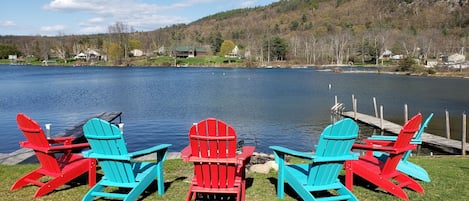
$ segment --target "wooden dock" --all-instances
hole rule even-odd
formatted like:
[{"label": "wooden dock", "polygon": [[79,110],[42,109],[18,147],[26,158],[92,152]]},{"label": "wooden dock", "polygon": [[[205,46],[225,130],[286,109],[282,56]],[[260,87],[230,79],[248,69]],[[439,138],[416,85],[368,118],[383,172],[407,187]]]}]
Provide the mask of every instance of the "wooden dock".
[{"label": "wooden dock", "polygon": [[[53,134],[52,137],[56,137],[73,136],[75,137],[74,143],[77,143],[87,141],[84,137],[83,131],[82,127],[89,119],[97,117],[105,120],[111,122],[119,118],[120,123],[122,112],[103,112],[90,117],[75,125],[74,126],[56,134]],[[37,160],[33,151],[29,149],[22,148],[20,149],[8,154],[0,154],[0,164],[4,164],[11,165],[16,164],[33,163],[37,163]]]},{"label": "wooden dock", "polygon": [[[421,136],[421,139],[424,144],[441,149],[443,151],[448,152],[454,154],[462,154],[462,142],[457,140],[449,139],[437,135],[424,132]],[[392,122],[385,120],[384,119],[381,125],[380,118],[376,118],[376,117],[360,113],[356,113],[352,111],[346,112],[341,113],[342,116],[351,118],[374,127],[379,128],[382,126],[383,130],[397,135],[401,131],[402,126]],[[469,143],[466,143],[466,147],[469,147]]]}]

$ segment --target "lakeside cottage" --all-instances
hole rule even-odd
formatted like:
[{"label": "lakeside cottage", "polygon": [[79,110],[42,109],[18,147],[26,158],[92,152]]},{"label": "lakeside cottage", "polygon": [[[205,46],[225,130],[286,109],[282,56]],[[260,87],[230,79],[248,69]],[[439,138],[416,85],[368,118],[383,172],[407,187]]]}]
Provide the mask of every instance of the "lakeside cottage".
[{"label": "lakeside cottage", "polygon": [[175,46],[171,48],[171,56],[178,58],[190,58],[200,56],[206,56],[208,55],[208,51],[204,48],[200,47],[186,46]]},{"label": "lakeside cottage", "polygon": [[98,51],[91,49],[87,49],[86,51],[82,52],[81,52],[74,57],[74,59],[80,60],[84,60],[88,61],[92,60],[96,61],[97,60],[104,60],[102,59],[106,57],[103,57]]}]

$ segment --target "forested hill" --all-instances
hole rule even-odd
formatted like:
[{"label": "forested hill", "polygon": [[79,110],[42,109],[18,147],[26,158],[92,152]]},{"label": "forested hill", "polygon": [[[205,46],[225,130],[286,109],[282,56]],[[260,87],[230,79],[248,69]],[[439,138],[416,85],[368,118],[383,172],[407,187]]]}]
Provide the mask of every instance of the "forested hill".
[{"label": "forested hill", "polygon": [[[400,54],[417,56],[421,54],[434,58],[441,54],[447,54],[460,52],[461,48],[468,45],[469,23],[469,8],[468,1],[426,0],[283,0],[264,7],[234,10],[220,13],[206,17],[187,25],[181,25],[159,30],[158,33],[169,35],[171,39],[184,43],[203,44],[210,43],[213,47],[217,37],[232,40],[254,56],[266,58],[267,43],[278,36],[288,44],[287,53],[284,59],[293,60],[299,63],[343,63],[351,59],[359,59],[368,60],[387,49],[391,50],[395,54]],[[278,57],[273,59],[283,59]]]},{"label": "forested hill", "polygon": [[[232,40],[240,49],[241,54],[248,60],[265,62],[272,61],[286,61],[290,63],[306,64],[345,63],[349,61],[370,61],[379,56],[386,50],[390,50],[394,54],[400,54],[415,57],[433,59],[442,54],[462,53],[469,43],[469,0],[281,0],[270,5],[260,7],[240,9],[223,12],[208,16],[188,24],[182,24],[174,25],[149,32],[130,33],[129,38],[139,41],[140,46],[146,53],[157,49],[181,46],[206,47],[212,54],[220,54],[222,41]],[[103,46],[107,40],[111,40],[110,34],[84,36],[62,36],[77,41],[83,41],[79,37],[87,37],[86,43],[79,48],[96,48],[105,51],[109,49]],[[28,51],[23,47],[30,47],[10,37],[0,37],[0,43],[16,43],[21,52]],[[69,48],[70,54],[78,49]]]}]

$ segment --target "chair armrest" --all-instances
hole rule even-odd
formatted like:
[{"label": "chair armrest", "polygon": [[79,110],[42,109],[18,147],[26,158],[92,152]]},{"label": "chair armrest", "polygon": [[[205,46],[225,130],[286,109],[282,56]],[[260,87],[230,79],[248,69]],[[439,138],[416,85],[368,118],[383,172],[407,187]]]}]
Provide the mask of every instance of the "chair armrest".
[{"label": "chair armrest", "polygon": [[238,167],[244,167],[244,165],[250,161],[250,157],[252,156],[255,149],[255,146],[243,146],[242,151],[242,153],[241,153],[236,157],[238,165],[241,165]]},{"label": "chair armrest", "polygon": [[371,144],[353,144],[352,149],[360,149],[364,150],[377,151],[386,152],[392,154],[397,154],[408,151],[408,150],[412,150],[416,148],[416,145],[410,144],[407,146],[397,149],[393,147],[389,146],[383,146]]},{"label": "chair armrest", "polygon": [[72,136],[68,136],[66,137],[55,137],[47,140],[51,144],[71,144],[71,142],[76,138]]},{"label": "chair armrest", "polygon": [[111,155],[94,153],[92,150],[83,151],[82,153],[84,157],[88,158],[105,159],[116,160],[120,160],[129,161],[136,157],[150,153],[151,153],[164,150],[168,148],[172,144],[162,144],[150,148],[139,151],[134,152],[124,155]]},{"label": "chair armrest", "polygon": [[49,153],[50,147],[41,147],[34,145],[27,141],[20,141],[19,143],[21,148],[27,148],[31,149],[35,151],[39,151],[45,153]]},{"label": "chair armrest", "polygon": [[328,156],[326,157],[318,156],[311,161],[315,162],[328,162],[339,161],[356,160],[359,158],[359,153],[355,153],[351,152],[349,154],[340,156]]},{"label": "chair armrest", "polygon": [[237,156],[238,160],[242,160],[243,161],[252,156],[255,149],[255,146],[244,146],[242,149],[242,153]]},{"label": "chair armrest", "polygon": [[[366,139],[371,140],[389,141],[396,141],[397,137],[398,136],[386,136],[374,135]],[[422,144],[422,140],[421,139],[417,139],[413,138],[412,137],[411,144]]]},{"label": "chair armrest", "polygon": [[56,153],[63,152],[71,150],[81,150],[90,147],[88,143],[73,144],[69,145],[55,146],[45,147],[41,147],[34,145],[27,141],[22,141],[21,143],[20,141],[20,146],[24,148],[28,148],[34,150],[34,151],[38,151],[46,153]]},{"label": "chair armrest", "polygon": [[369,137],[366,139],[371,140],[379,140],[394,141],[397,139],[397,136],[385,136],[377,135],[373,135]]},{"label": "chair armrest", "polygon": [[171,146],[171,144],[161,144],[156,146],[155,146],[145,149],[133,152],[128,154],[129,157],[132,158],[138,157],[144,155],[151,153],[157,152],[163,150],[164,150]]},{"label": "chair armrest", "polygon": [[312,154],[298,151],[283,147],[279,146],[269,146],[270,149],[274,150],[274,152],[279,152],[285,154],[294,156],[307,159],[314,159],[316,156]]},{"label": "chair armrest", "polygon": [[181,159],[182,158],[184,162],[189,162],[190,157],[192,154],[191,146],[189,145],[187,146],[182,150],[180,151],[181,155]]},{"label": "chair armrest", "polygon": [[52,151],[61,151],[76,150],[80,150],[85,149],[90,147],[89,143],[80,143],[78,144],[74,144],[58,146],[51,146],[49,150]]},{"label": "chair armrest", "polygon": [[107,155],[95,153],[94,154],[93,150],[86,150],[88,151],[83,151],[82,154],[85,158],[89,158],[104,159],[117,160],[126,161],[130,161],[131,159],[128,154],[126,155]]},{"label": "chair armrest", "polygon": [[306,159],[309,159],[313,161],[311,162],[325,162],[338,161],[353,160],[357,160],[360,154],[356,153],[350,152],[350,154],[334,157],[333,156],[327,157],[318,156],[313,154],[292,150],[284,147],[276,146],[270,146],[269,148],[273,149],[275,151],[273,152],[278,152],[289,155]]},{"label": "chair armrest", "polygon": [[392,147],[394,145],[395,141],[379,140],[374,140],[364,139],[363,142],[368,145],[376,145],[384,147]]}]

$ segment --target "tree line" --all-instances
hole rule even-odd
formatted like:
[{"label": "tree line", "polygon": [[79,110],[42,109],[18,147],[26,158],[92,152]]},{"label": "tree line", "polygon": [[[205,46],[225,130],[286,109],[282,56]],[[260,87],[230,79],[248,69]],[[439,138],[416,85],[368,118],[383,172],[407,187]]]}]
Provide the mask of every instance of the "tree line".
[{"label": "tree line", "polygon": [[469,40],[469,6],[466,0],[435,1],[417,0],[340,0],[333,1],[318,0],[282,0],[267,6],[232,10],[205,17],[190,24],[177,24],[147,32],[137,31],[123,22],[118,22],[108,27],[108,33],[92,35],[59,35],[54,37],[36,36],[0,36],[1,49],[5,46],[18,50],[21,55],[33,55],[41,59],[47,59],[53,54],[65,60],[87,49],[97,49],[116,65],[129,61],[129,51],[133,49],[141,49],[150,55],[155,55],[168,53],[173,46],[205,47],[212,55],[224,56],[235,45],[240,49],[241,55],[246,61],[262,63],[275,62],[287,62],[291,64],[328,64],[365,63],[378,64],[379,57],[387,50],[395,54],[423,60],[436,59],[440,56],[455,53],[465,54]]}]

